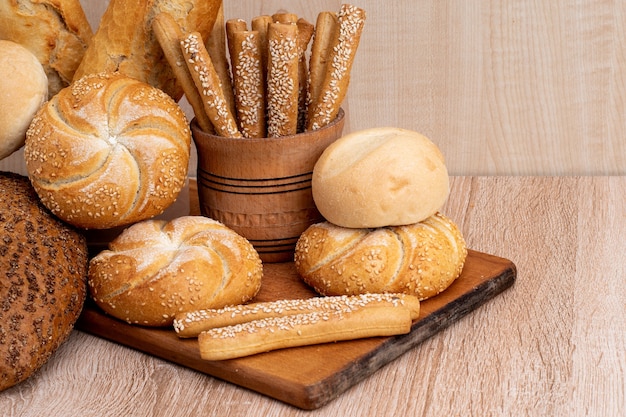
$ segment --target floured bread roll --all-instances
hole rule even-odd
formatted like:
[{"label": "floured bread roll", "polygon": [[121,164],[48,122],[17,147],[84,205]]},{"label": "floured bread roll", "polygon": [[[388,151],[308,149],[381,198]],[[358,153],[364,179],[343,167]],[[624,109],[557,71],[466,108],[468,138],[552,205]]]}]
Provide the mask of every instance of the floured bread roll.
[{"label": "floured bread roll", "polygon": [[150,218],[161,213],[175,201],[187,178],[191,136],[187,120],[182,110],[168,95],[154,87],[122,75],[102,73],[84,77],[63,90],[49,101],[38,113],[28,129],[24,153],[28,174],[44,205],[62,220],[84,229],[103,229],[126,225]]},{"label": "floured bread roll", "polygon": [[109,244],[109,250],[102,251],[90,261],[88,276],[90,295],[104,311],[115,317],[133,324],[152,326],[167,326],[172,324],[175,314],[195,310],[224,307],[228,305],[242,304],[254,297],[260,288],[262,276],[262,265],[259,255],[247,240],[217,221],[202,216],[183,216],[168,222],[164,220],[147,220],[130,226]]},{"label": "floured bread roll", "polygon": [[391,127],[381,127],[354,132],[339,139],[326,149],[315,165],[312,178],[312,194],[317,207],[326,220],[340,226],[358,228],[370,228],[417,223],[436,213],[443,205],[449,194],[449,177],[443,156],[435,144],[417,132]]},{"label": "floured bread roll", "polygon": [[82,59],[93,33],[79,0],[25,0],[21,1],[9,0],[0,0],[0,39],[5,39],[21,44],[33,53],[43,66],[49,81],[48,96],[52,97],[72,81],[74,74]]},{"label": "floured bread roll", "polygon": [[23,146],[25,141],[26,131],[36,113],[46,101],[48,96],[48,79],[41,64],[31,52],[19,44],[10,41],[0,40],[0,159],[7,157]]},{"label": "floured bread roll", "polygon": [[353,295],[367,293],[402,293],[416,296],[421,300],[435,296],[447,288],[461,273],[467,254],[465,242],[459,229],[451,220],[438,213],[417,224],[371,229],[344,228],[327,222],[311,225],[301,236],[296,246],[295,257],[295,266],[302,279],[319,293],[325,295]]}]

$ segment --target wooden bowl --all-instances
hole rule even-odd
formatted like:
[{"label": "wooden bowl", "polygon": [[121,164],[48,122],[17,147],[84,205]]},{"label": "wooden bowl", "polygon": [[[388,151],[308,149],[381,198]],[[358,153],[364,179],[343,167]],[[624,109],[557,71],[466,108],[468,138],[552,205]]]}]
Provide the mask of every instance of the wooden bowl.
[{"label": "wooden bowl", "polygon": [[275,138],[247,139],[221,137],[203,132],[194,120],[191,124],[192,133],[198,155],[197,181],[198,193],[201,214],[221,222],[249,240],[259,253],[263,262],[283,262],[292,260],[296,242],[303,231],[311,225],[324,220],[314,203],[311,191],[311,182],[313,167],[325,148],[341,136],[344,123],[344,111],[340,110],[338,117],[330,124],[321,129],[290,136]]}]

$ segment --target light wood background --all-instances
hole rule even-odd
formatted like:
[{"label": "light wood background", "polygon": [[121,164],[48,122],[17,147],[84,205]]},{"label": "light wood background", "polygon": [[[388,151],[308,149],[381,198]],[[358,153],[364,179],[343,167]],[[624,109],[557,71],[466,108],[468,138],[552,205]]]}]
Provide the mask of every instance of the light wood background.
[{"label": "light wood background", "polygon": [[[424,0],[397,2],[353,0],[352,4],[366,9],[368,17],[354,67],[347,102],[349,121],[347,129],[352,131],[377,126],[396,126],[421,132],[438,144],[446,157],[450,173],[456,175],[620,175],[626,172],[626,2],[619,0],[564,0],[542,1],[514,0],[504,1]],[[339,10],[340,0],[240,0],[225,2],[226,18],[240,17],[248,20],[258,14],[289,10],[313,21],[319,10]],[[95,29],[108,0],[80,0]],[[0,168],[19,166],[19,154],[0,164]]]}]

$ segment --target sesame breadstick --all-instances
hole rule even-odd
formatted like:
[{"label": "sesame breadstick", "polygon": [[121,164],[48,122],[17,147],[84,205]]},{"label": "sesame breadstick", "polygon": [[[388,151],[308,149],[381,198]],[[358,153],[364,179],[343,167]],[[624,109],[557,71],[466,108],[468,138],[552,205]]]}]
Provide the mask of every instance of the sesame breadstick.
[{"label": "sesame breadstick", "polygon": [[182,338],[189,338],[196,337],[203,331],[218,327],[231,326],[255,320],[298,314],[327,311],[350,310],[367,307],[384,306],[404,307],[410,311],[412,320],[417,320],[420,310],[420,303],[418,297],[402,294],[371,294],[366,294],[350,296],[325,296],[306,299],[288,300],[286,299],[268,302],[260,302],[214,309],[199,310],[178,314],[175,318],[173,325],[178,336]]},{"label": "sesame breadstick", "polygon": [[152,23],[153,30],[167,60],[171,67],[174,74],[179,82],[188,101],[192,108],[199,126],[204,132],[211,133],[214,131],[213,126],[209,118],[204,109],[201,96],[195,86],[194,82],[186,65],[180,46],[180,41],[184,35],[182,30],[176,21],[170,14],[164,12],[158,14],[154,19]]},{"label": "sesame breadstick", "polygon": [[267,93],[267,137],[276,137],[288,135],[293,135],[297,133],[298,91],[298,61],[297,38],[297,26],[293,24],[271,23],[268,28],[268,48]]},{"label": "sesame breadstick", "polygon": [[323,82],[317,101],[311,103],[311,116],[307,122],[307,130],[316,130],[328,124],[336,117],[347,91],[351,69],[359,43],[365,20],[365,11],[352,5],[343,4],[337,16],[339,33],[331,49]]},{"label": "sesame breadstick", "polygon": [[219,77],[225,100],[230,110],[231,114],[235,114],[235,105],[234,94],[232,85],[230,68],[226,50],[226,39],[223,4],[222,4],[218,12],[217,17],[212,30],[205,44],[213,65]]},{"label": "sesame breadstick", "polygon": [[298,19],[297,15],[293,13],[283,12],[278,12],[280,13],[276,13],[271,16],[272,20],[272,22],[277,23],[290,24],[294,24],[296,23]]},{"label": "sesame breadstick", "polygon": [[236,31],[231,34],[232,52],[231,62],[232,66],[238,126],[243,136],[247,138],[261,138],[266,136],[265,107],[265,90],[262,65],[260,39],[257,31]]},{"label": "sesame breadstick", "polygon": [[205,111],[209,116],[217,134],[221,136],[230,137],[243,137],[238,130],[234,117],[229,108],[224,97],[219,78],[211,61],[211,59],[198,32],[192,32],[184,37],[181,41],[181,48],[187,66],[196,86],[202,97]]},{"label": "sesame breadstick", "polygon": [[268,26],[272,21],[271,16],[267,15],[261,15],[253,18],[251,22],[251,29],[258,32],[259,40],[260,38],[261,52],[262,63],[263,73],[263,80],[266,80],[265,74],[267,67],[267,56],[268,52],[267,39],[267,34]]},{"label": "sesame breadstick", "polygon": [[201,358],[207,360],[220,360],[231,359],[279,349],[362,338],[406,334],[410,332],[412,322],[409,310],[405,308],[389,307],[374,307],[345,311],[341,310],[318,312],[257,320],[237,325],[217,328],[200,333],[198,340]]},{"label": "sesame breadstick", "polygon": [[312,117],[312,107],[311,103],[317,102],[322,83],[326,72],[326,67],[329,51],[332,47],[334,37],[338,35],[337,26],[337,17],[335,12],[324,11],[319,13],[316,21],[311,50],[309,66],[309,72],[307,105],[310,112],[308,118]]},{"label": "sesame breadstick", "polygon": [[233,47],[233,40],[232,38],[234,34],[239,31],[247,31],[247,24],[245,20],[241,19],[230,19],[225,23],[226,38],[229,54],[231,62],[231,67],[234,54]]},{"label": "sesame breadstick", "polygon": [[314,25],[303,18],[299,18],[296,23],[298,30],[297,44],[298,48],[298,74],[299,88],[298,93],[299,97],[298,104],[298,132],[304,131],[307,115],[308,74],[308,70],[307,57],[306,53],[310,42],[314,32]]}]

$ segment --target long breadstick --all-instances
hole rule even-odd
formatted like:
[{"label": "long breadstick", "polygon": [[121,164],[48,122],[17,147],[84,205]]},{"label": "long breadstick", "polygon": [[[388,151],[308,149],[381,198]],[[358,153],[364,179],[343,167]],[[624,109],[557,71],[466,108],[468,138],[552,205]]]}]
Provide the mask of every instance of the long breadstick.
[{"label": "long breadstick", "polygon": [[242,136],[238,129],[234,118],[224,97],[224,93],[222,89],[219,77],[214,68],[207,50],[204,45],[198,32],[192,32],[184,37],[181,41],[181,49],[187,66],[194,82],[203,99],[204,109],[209,116],[217,134],[221,136],[238,138]]},{"label": "long breadstick", "polygon": [[176,21],[170,14],[164,12],[158,14],[153,20],[152,25],[155,35],[174,74],[179,82],[188,101],[192,108],[199,126],[205,132],[210,133],[214,131],[213,126],[209,118],[204,109],[201,96],[196,88],[190,73],[185,63],[185,60],[180,47],[180,42],[184,35],[182,30]]},{"label": "long breadstick", "polygon": [[268,28],[268,55],[267,86],[267,131],[268,137],[276,137],[297,134],[298,95],[298,61],[297,38],[297,26],[293,24],[271,23]]},{"label": "long breadstick", "polygon": [[308,76],[308,70],[307,57],[306,53],[310,42],[314,32],[314,25],[303,18],[299,18],[296,23],[298,30],[297,44],[298,50],[298,93],[299,97],[298,102],[298,132],[302,132],[305,128],[307,116]]},{"label": "long breadstick", "polygon": [[299,314],[328,311],[351,310],[367,307],[386,306],[404,307],[410,311],[412,320],[418,319],[420,309],[420,303],[418,297],[402,294],[364,294],[352,296],[325,296],[306,299],[272,301],[225,307],[220,309],[210,309],[193,311],[179,314],[174,318],[174,328],[178,336],[182,338],[197,337],[201,332],[215,328],[235,325],[255,320]]},{"label": "long breadstick", "polygon": [[206,42],[205,46],[210,56],[211,60],[220,80],[225,100],[230,110],[231,114],[235,114],[235,102],[233,89],[232,85],[230,68],[226,50],[226,39],[223,2],[218,12],[216,20],[212,30]]},{"label": "long breadstick", "polygon": [[315,24],[315,28],[311,50],[309,66],[309,78],[308,85],[307,106],[309,110],[309,114],[307,120],[312,117],[313,109],[312,103],[317,103],[321,87],[326,71],[327,62],[335,36],[338,36],[337,25],[337,17],[335,12],[324,11],[319,13]]},{"label": "long breadstick", "polygon": [[261,47],[261,51],[263,74],[263,80],[267,79],[266,78],[268,48],[267,41],[267,33],[268,27],[272,20],[271,16],[267,15],[261,15],[253,18],[251,22],[251,29],[258,32]]},{"label": "long breadstick", "polygon": [[234,53],[233,48],[233,37],[234,33],[241,31],[247,31],[247,24],[245,20],[241,19],[229,19],[225,25],[226,37],[229,54],[231,62],[231,67]]},{"label": "long breadstick", "polygon": [[410,333],[412,321],[409,310],[405,308],[389,307],[372,307],[346,311],[319,312],[256,320],[239,325],[217,328],[201,333],[198,337],[201,358],[208,360],[224,360],[285,348],[379,336],[389,336]]},{"label": "long breadstick", "polygon": [[256,31],[236,31],[231,34],[231,57],[238,126],[243,136],[247,138],[261,138],[266,136],[265,109],[265,92],[262,65],[260,37]]},{"label": "long breadstick", "polygon": [[330,52],[323,84],[316,102],[311,103],[312,113],[307,125],[307,130],[316,130],[328,124],[336,117],[347,91],[352,66],[358,46],[365,21],[365,10],[351,5],[343,4],[337,16],[339,33]]}]

